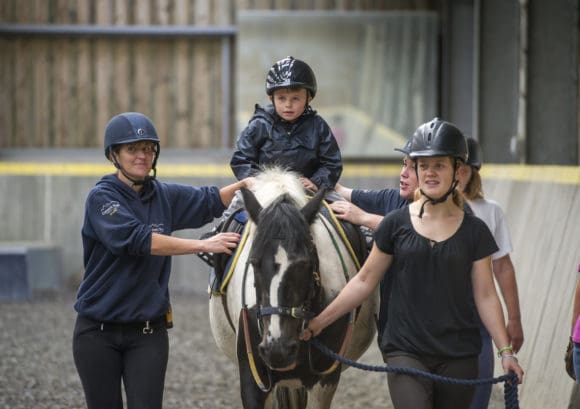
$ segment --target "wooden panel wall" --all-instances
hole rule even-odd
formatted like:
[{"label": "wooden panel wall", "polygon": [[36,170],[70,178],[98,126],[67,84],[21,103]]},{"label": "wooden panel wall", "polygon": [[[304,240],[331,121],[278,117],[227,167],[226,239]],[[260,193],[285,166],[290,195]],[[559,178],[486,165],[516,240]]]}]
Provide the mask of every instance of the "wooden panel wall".
[{"label": "wooden panel wall", "polygon": [[[217,37],[178,39],[95,38],[79,37],[10,37],[0,35],[0,148],[29,147],[97,147],[102,145],[103,128],[113,115],[126,111],[140,111],[150,116],[158,129],[164,147],[203,148],[222,148],[222,104],[227,104],[233,124],[234,101],[222,101],[222,56],[221,39]],[[333,10],[356,11],[399,9],[431,9],[436,0],[158,0],[1,0],[0,5],[0,24],[71,24],[104,26],[157,25],[234,26],[237,9],[300,10]],[[232,55],[232,73],[237,69]],[[233,143],[234,135],[230,135],[229,144]],[[231,84],[230,96],[236,85]]]},{"label": "wooden panel wall", "polygon": [[[220,147],[222,127],[221,37],[151,39],[147,38],[29,37],[0,37],[0,147],[93,147],[102,145],[103,130],[110,118],[118,112],[139,111],[151,116],[161,137],[163,146],[180,147]],[[92,24],[101,26],[158,25],[232,26],[234,9],[233,0],[152,0],[148,1],[124,0],[3,0],[0,4],[0,23],[31,24]]]},{"label": "wooden panel wall", "polygon": [[439,2],[436,0],[238,0],[236,2],[238,10],[261,10],[265,9],[276,10],[333,10],[356,11],[383,10],[418,10],[432,9]]}]

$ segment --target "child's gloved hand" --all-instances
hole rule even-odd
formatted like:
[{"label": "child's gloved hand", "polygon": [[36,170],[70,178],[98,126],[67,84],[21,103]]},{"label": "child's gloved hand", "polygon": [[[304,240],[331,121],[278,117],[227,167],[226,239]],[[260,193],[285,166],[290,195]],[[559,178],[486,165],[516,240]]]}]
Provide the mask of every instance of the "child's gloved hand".
[{"label": "child's gloved hand", "polygon": [[316,184],[315,184],[309,179],[305,177],[301,177],[300,180],[305,188],[305,189],[310,190],[314,192],[318,192],[318,188]]}]

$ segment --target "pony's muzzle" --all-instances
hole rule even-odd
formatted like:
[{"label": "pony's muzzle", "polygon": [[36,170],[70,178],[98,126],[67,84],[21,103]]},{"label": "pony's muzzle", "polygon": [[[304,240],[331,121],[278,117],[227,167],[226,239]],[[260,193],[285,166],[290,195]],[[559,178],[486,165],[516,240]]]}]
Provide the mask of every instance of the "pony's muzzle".
[{"label": "pony's muzzle", "polygon": [[272,341],[264,340],[259,344],[258,349],[260,356],[264,362],[270,369],[280,371],[285,371],[294,369],[296,365],[296,361],[298,353],[299,345],[297,341],[293,339],[280,339]]}]

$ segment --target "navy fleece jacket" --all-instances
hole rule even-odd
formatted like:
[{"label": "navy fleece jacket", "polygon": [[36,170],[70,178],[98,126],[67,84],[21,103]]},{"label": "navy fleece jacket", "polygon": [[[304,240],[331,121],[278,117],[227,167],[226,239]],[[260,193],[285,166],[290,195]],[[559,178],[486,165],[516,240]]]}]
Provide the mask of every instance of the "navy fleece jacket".
[{"label": "navy fleece jacket", "polygon": [[224,210],[217,187],[193,187],[184,185],[164,183],[154,180],[139,193],[113,175],[107,175],[100,180],[88,195],[85,208],[85,218],[82,230],[85,272],[74,307],[79,314],[99,321],[130,322],[150,320],[164,315],[168,309],[169,301],[168,285],[171,266],[171,256],[154,256],[150,254],[152,232],[169,235],[176,230],[201,227],[222,214]]}]

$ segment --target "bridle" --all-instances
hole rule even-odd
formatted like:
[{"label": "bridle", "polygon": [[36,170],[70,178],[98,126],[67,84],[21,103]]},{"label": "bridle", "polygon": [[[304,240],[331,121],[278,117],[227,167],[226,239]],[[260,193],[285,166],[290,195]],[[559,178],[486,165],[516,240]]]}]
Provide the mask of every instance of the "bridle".
[{"label": "bridle", "polygon": [[[308,296],[302,305],[298,306],[260,306],[256,315],[257,325],[259,330],[260,338],[263,334],[263,329],[262,318],[267,316],[276,315],[284,316],[302,320],[301,330],[305,329],[309,320],[318,314],[312,311],[312,303],[319,298],[321,289],[321,280],[319,272],[319,261],[316,247],[312,241],[309,247],[311,256],[314,261],[313,271],[311,272]],[[246,346],[246,351],[251,372],[256,384],[262,392],[266,393],[270,391],[272,386],[271,375],[271,369],[267,366],[268,386],[263,382],[258,372],[252,348],[250,336],[248,315],[248,308],[245,295],[246,281],[247,276],[251,262],[249,258],[245,265],[242,283],[242,318],[244,338]],[[339,356],[343,356],[349,343],[355,318],[355,311],[351,311],[346,334],[339,352]],[[334,371],[339,367],[340,363],[338,359],[327,369],[323,371],[319,371],[314,368],[312,364],[311,353],[311,346],[308,345],[309,366],[311,371],[318,375],[328,375]]]},{"label": "bridle", "polygon": [[[261,339],[263,332],[263,317],[274,315],[284,316],[302,320],[301,328],[304,329],[309,319],[313,318],[316,314],[311,310],[313,301],[320,294],[321,284],[320,275],[318,271],[318,258],[315,245],[311,241],[309,251],[314,263],[313,270],[310,275],[308,296],[300,306],[260,306],[256,315],[257,325]],[[266,393],[272,389],[271,370],[268,366],[267,371],[268,381],[267,385],[262,381],[256,365],[251,343],[249,327],[248,310],[245,293],[247,276],[251,262],[251,257],[246,262],[242,282],[242,318],[244,338],[250,369],[255,382],[261,391]]]},{"label": "bridle", "polygon": [[[260,336],[264,335],[263,332],[262,318],[273,315],[283,316],[302,320],[302,330],[306,326],[308,321],[316,315],[312,310],[312,304],[319,297],[321,288],[321,281],[319,271],[319,262],[316,247],[312,241],[309,242],[309,249],[310,259],[313,260],[313,267],[310,275],[308,295],[302,304],[298,306],[259,306],[257,314],[258,327],[260,331]],[[247,306],[245,298],[245,285],[249,267],[251,264],[251,257],[246,263],[242,283],[242,306],[247,312]]]},{"label": "bridle", "polygon": [[[309,244],[309,256],[313,263],[312,270],[310,275],[308,295],[302,304],[298,306],[260,306],[258,310],[257,317],[260,330],[260,336],[262,336],[262,318],[267,316],[278,315],[302,320],[302,328],[305,328],[307,321],[313,318],[317,314],[312,311],[312,303],[319,297],[321,288],[321,281],[319,271],[319,262],[316,247],[312,241]],[[242,300],[244,306],[244,300]]]}]

